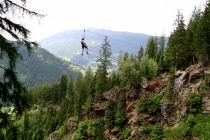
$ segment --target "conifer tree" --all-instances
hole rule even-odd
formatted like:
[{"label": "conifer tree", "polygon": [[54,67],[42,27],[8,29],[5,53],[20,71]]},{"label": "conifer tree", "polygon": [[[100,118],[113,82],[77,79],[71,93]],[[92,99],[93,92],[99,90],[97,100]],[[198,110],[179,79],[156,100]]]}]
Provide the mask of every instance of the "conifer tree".
[{"label": "conifer tree", "polygon": [[60,80],[60,88],[61,90],[60,95],[61,93],[61,98],[65,98],[67,92],[68,84],[68,79],[66,75],[62,75],[61,79]]},{"label": "conifer tree", "polygon": [[111,61],[111,45],[109,43],[108,38],[109,37],[105,36],[104,41],[101,47],[101,50],[99,51],[99,55],[97,59],[98,64],[99,63],[97,68],[96,75],[96,100],[99,99],[102,94],[106,89],[107,91],[108,79],[108,70],[112,64]]},{"label": "conifer tree", "polygon": [[165,38],[164,34],[160,36],[159,41],[159,45],[157,57],[157,62],[160,62],[161,56],[163,55],[165,47]]},{"label": "conifer tree", "polygon": [[200,27],[201,15],[201,10],[196,8],[196,6],[194,9],[188,25],[187,28],[187,37],[189,41],[188,42],[188,46],[190,49],[192,56],[191,55],[191,60],[193,64],[199,61],[202,57],[204,53],[202,52],[203,48],[202,41],[200,37],[201,37],[201,31]]},{"label": "conifer tree", "polygon": [[84,93],[85,94],[83,86],[84,84],[83,85],[83,80],[81,75],[80,75],[75,79],[74,84],[74,110],[75,112],[73,113],[77,114],[81,113],[82,106],[86,101],[84,97],[85,97]]},{"label": "conifer tree", "polygon": [[202,45],[203,60],[209,60],[210,58],[210,25],[209,27],[210,23],[210,1],[208,0],[206,5],[205,6],[204,13],[203,11],[203,16],[201,20],[200,26],[201,26],[200,28],[201,32],[200,36],[202,39],[201,43]]},{"label": "conifer tree", "polygon": [[146,55],[150,56],[148,57],[154,59],[156,58],[156,46],[155,39],[152,37],[150,37],[147,42]]},{"label": "conifer tree", "polygon": [[191,56],[189,53],[190,53],[189,49],[187,46],[187,42],[185,25],[183,16],[179,10],[177,16],[175,23],[176,28],[172,34],[170,35],[167,49],[166,50],[166,58],[167,62],[165,63],[169,63],[170,66],[174,66],[177,68],[182,68],[190,64],[189,63],[188,59],[190,55]]},{"label": "conifer tree", "polygon": [[138,52],[137,56],[139,60],[143,57],[144,53],[144,48],[141,46]]},{"label": "conifer tree", "polygon": [[87,104],[90,105],[92,102],[94,98],[94,94],[93,96],[95,90],[94,75],[94,74],[91,68],[89,66],[88,68],[85,75],[84,79],[84,83],[85,89],[84,87],[85,93],[85,95],[84,95],[87,100]]},{"label": "conifer tree", "polygon": [[[24,90],[24,88],[20,81],[18,80],[17,75],[15,71],[16,61],[19,58],[21,58],[21,56],[18,52],[18,47],[24,46],[25,47],[30,51],[33,47],[33,46],[37,46],[37,44],[38,43],[29,41],[28,39],[30,32],[30,31],[20,24],[17,23],[11,20],[8,16],[12,14],[13,16],[26,15],[42,17],[43,16],[26,8],[25,7],[26,0],[18,0],[14,2],[15,1],[7,0],[2,0],[0,3],[0,27],[1,31],[0,38],[0,61],[2,61],[3,58],[8,60],[7,66],[3,66],[1,62],[0,62],[0,69],[4,72],[0,72],[0,77],[3,77],[3,79],[0,79],[0,97],[1,103],[7,104],[14,104],[15,108],[15,111],[20,112],[22,112],[23,108],[23,106],[26,102],[22,98],[20,93]],[[5,125],[9,124],[8,116],[9,115],[2,112],[1,109],[2,104],[0,106],[0,127],[4,127]],[[4,35],[6,34],[10,35],[10,36],[15,42],[8,41]]]}]

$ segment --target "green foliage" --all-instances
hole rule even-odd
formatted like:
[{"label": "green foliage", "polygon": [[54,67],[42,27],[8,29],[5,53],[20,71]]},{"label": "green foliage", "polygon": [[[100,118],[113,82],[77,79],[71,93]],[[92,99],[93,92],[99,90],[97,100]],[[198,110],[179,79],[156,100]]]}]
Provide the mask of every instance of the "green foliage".
[{"label": "green foliage", "polygon": [[107,109],[105,113],[105,122],[108,128],[111,129],[114,127],[115,123],[115,116],[114,105],[113,101],[109,100],[107,103]]},{"label": "green foliage", "polygon": [[96,83],[95,87],[96,91],[96,100],[98,100],[101,96],[103,92],[107,90],[108,82],[108,70],[111,66],[112,65],[111,60],[111,53],[112,55],[111,49],[111,45],[109,43],[108,38],[109,37],[105,36],[104,41],[101,47],[101,50],[99,51],[99,55],[97,59],[98,64],[99,63],[97,68],[96,75]]},{"label": "green foliage", "polygon": [[140,60],[144,55],[144,48],[141,46],[137,54],[137,58]]},{"label": "green foliage", "polygon": [[124,86],[129,88],[130,87],[134,85],[138,86],[139,84],[140,86],[141,78],[139,67],[139,60],[133,56],[132,55],[130,56],[126,56],[126,52],[123,57],[124,57],[121,61],[119,65],[119,75],[122,87],[123,86],[124,88]]},{"label": "green foliage", "polygon": [[79,123],[77,133],[78,133],[77,136],[79,138],[74,138],[75,140],[78,139],[87,139],[87,137],[91,137],[95,140],[99,139],[103,139],[103,127],[101,121],[97,120],[85,120],[87,121],[83,121]]},{"label": "green foliage", "polygon": [[163,129],[158,125],[154,125],[151,129],[149,136],[149,140],[161,140],[163,137]]},{"label": "green foliage", "polygon": [[[177,16],[175,23],[176,27],[176,28],[172,34],[170,35],[169,39],[168,46],[166,49],[166,63],[169,63],[170,66],[174,66],[178,68],[178,69],[181,68],[188,66],[190,62],[189,63],[188,59],[191,55],[189,49],[189,48],[187,45],[186,31],[185,27],[184,20],[183,16],[179,10]],[[189,53],[186,53],[187,52]]]},{"label": "green foliage", "polygon": [[202,100],[202,96],[203,96],[201,93],[197,92],[192,92],[194,93],[190,93],[190,95],[186,97],[185,101],[187,105],[188,109],[189,112],[192,113],[196,113],[200,111],[201,111]]},{"label": "green foliage", "polygon": [[178,126],[174,128],[166,129],[164,132],[164,137],[167,139],[194,139],[192,138],[201,139],[206,139],[206,140],[210,138],[210,131],[208,131],[210,128],[210,117],[208,115],[198,114],[196,115],[187,115],[187,116]]},{"label": "green foliage", "polygon": [[155,114],[160,111],[161,105],[162,96],[158,93],[155,93],[151,95],[146,99],[142,99],[142,98],[138,100],[137,105],[137,112],[139,113],[143,113],[141,112],[147,111],[148,113]]},{"label": "green foliage", "polygon": [[[26,0],[19,0],[15,2],[8,0],[4,0],[6,1],[1,1],[0,6],[0,20],[1,24],[0,28],[1,32],[0,39],[0,62],[1,60],[0,67],[0,101],[1,99],[0,106],[0,131],[8,126],[9,127],[8,131],[12,129],[13,127],[11,119],[9,114],[2,112],[2,106],[8,105],[15,106],[14,113],[22,113],[27,104],[26,100],[23,98],[21,94],[25,89],[23,85],[20,81],[17,76],[17,73],[15,72],[16,62],[18,58],[21,58],[21,55],[19,54],[17,44],[21,44],[30,52],[34,45],[37,45],[37,43],[29,41],[28,37],[30,33],[30,31],[20,24],[15,22],[15,21],[10,20],[12,16],[21,16],[28,15],[38,17],[36,16],[41,16],[41,15],[35,12],[33,12],[26,8],[25,7]],[[13,135],[10,133],[14,133],[14,137],[9,137],[9,139],[16,139],[15,136],[15,131],[9,131],[11,132],[7,135]],[[10,38],[17,42],[12,42],[7,40],[6,38]],[[5,65],[2,65],[2,61],[6,60],[5,59],[7,60]]]},{"label": "green foliage", "polygon": [[151,59],[147,56],[143,56],[145,57],[142,57],[140,64],[140,72],[143,74],[140,74],[144,77],[146,77],[150,79],[156,76],[157,76],[158,72],[157,74],[158,70],[158,66],[156,62],[152,59]]},{"label": "green foliage", "polygon": [[132,129],[131,128],[127,128],[127,127],[122,130],[122,135],[124,139],[130,138],[128,137],[131,135]]},{"label": "green foliage", "polygon": [[125,125],[127,121],[127,117],[125,112],[117,112],[115,116],[115,125],[121,127]]},{"label": "green foliage", "polygon": [[142,98],[140,98],[137,102],[137,112],[140,113],[144,112],[146,109],[146,100],[145,100]]},{"label": "green foliage", "polygon": [[125,125],[127,121],[126,106],[126,98],[125,94],[121,93],[119,97],[119,100],[117,104],[117,111],[115,115],[115,125],[121,128]]},{"label": "green foliage", "polygon": [[147,103],[147,109],[149,113],[156,113],[160,111],[161,103],[162,98],[160,94],[156,93],[152,95],[151,95],[148,100]]},{"label": "green foliage", "polygon": [[156,44],[155,39],[154,37],[151,37],[148,39],[146,51],[146,55],[150,56],[148,57],[154,59],[156,58],[156,52],[157,54],[156,50],[157,52],[156,48]]}]

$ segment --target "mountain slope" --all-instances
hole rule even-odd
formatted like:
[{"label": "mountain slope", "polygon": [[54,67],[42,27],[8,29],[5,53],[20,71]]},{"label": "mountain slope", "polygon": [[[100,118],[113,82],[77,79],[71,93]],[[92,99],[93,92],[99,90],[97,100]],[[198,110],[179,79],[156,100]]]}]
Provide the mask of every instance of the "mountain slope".
[{"label": "mountain slope", "polygon": [[68,76],[74,76],[79,74],[80,67],[72,64],[59,58],[55,56],[43,49],[38,47],[38,48],[33,50],[30,55],[28,53],[26,49],[22,47],[19,50],[23,57],[23,59],[17,61],[17,65],[16,70],[19,75],[21,80],[25,83],[27,87],[32,87],[38,84],[45,83],[54,83],[60,78],[62,74],[66,74]]},{"label": "mountain slope", "polygon": [[91,28],[86,30],[86,41],[89,47],[89,51],[90,55],[88,56],[81,56],[81,46],[80,42],[82,37],[83,37],[83,30],[72,30],[59,33],[52,36],[41,41],[40,42],[41,46],[52,53],[58,56],[72,60],[72,62],[78,64],[88,66],[92,66],[92,67],[96,66],[96,60],[100,47],[103,42],[104,36],[107,35],[111,45],[112,45],[113,59],[116,63],[116,59],[118,55],[121,50],[127,52],[136,54],[140,47],[143,46],[145,47],[147,41],[149,37],[149,35],[139,33],[119,32],[107,30],[93,29],[92,30]]}]

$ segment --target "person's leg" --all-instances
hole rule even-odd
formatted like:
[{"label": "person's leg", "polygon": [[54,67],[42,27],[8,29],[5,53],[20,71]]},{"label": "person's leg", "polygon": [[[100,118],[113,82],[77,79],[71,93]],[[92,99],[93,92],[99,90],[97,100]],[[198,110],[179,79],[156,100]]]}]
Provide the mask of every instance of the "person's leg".
[{"label": "person's leg", "polygon": [[88,55],[88,48],[86,48],[86,52]]},{"label": "person's leg", "polygon": [[84,47],[82,47],[82,54],[83,56],[84,48]]}]

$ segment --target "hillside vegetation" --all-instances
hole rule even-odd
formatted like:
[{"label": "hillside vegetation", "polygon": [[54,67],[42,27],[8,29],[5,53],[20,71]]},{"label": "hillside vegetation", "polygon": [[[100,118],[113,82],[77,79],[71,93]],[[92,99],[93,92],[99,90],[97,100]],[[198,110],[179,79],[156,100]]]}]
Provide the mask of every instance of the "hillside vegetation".
[{"label": "hillside vegetation", "polygon": [[[10,126],[6,127],[0,129],[0,139],[37,140],[108,140],[146,140],[177,140],[202,139],[206,140],[210,139],[210,98],[210,13],[210,1],[208,1],[203,10],[195,8],[192,14],[189,24],[185,25],[183,16],[179,10],[176,18],[174,31],[171,33],[166,49],[165,46],[166,40],[164,36],[158,37],[149,37],[146,44],[146,48],[140,47],[137,54],[131,54],[127,52],[121,52],[118,57],[117,61],[117,65],[113,70],[112,59],[112,45],[109,40],[109,36],[105,36],[103,41],[100,46],[96,61],[97,65],[96,70],[92,70],[90,67],[86,69],[84,75],[80,74],[74,77],[63,74],[59,81],[53,84],[42,84],[34,87],[29,90],[22,90],[21,99],[28,102],[28,106],[22,106],[24,111],[22,115],[18,115],[13,108],[16,104],[12,105],[8,103],[2,108],[0,116],[3,112],[10,121]],[[38,57],[45,60],[48,63],[52,63],[42,53],[38,53]],[[5,84],[11,87],[5,78]]]}]

